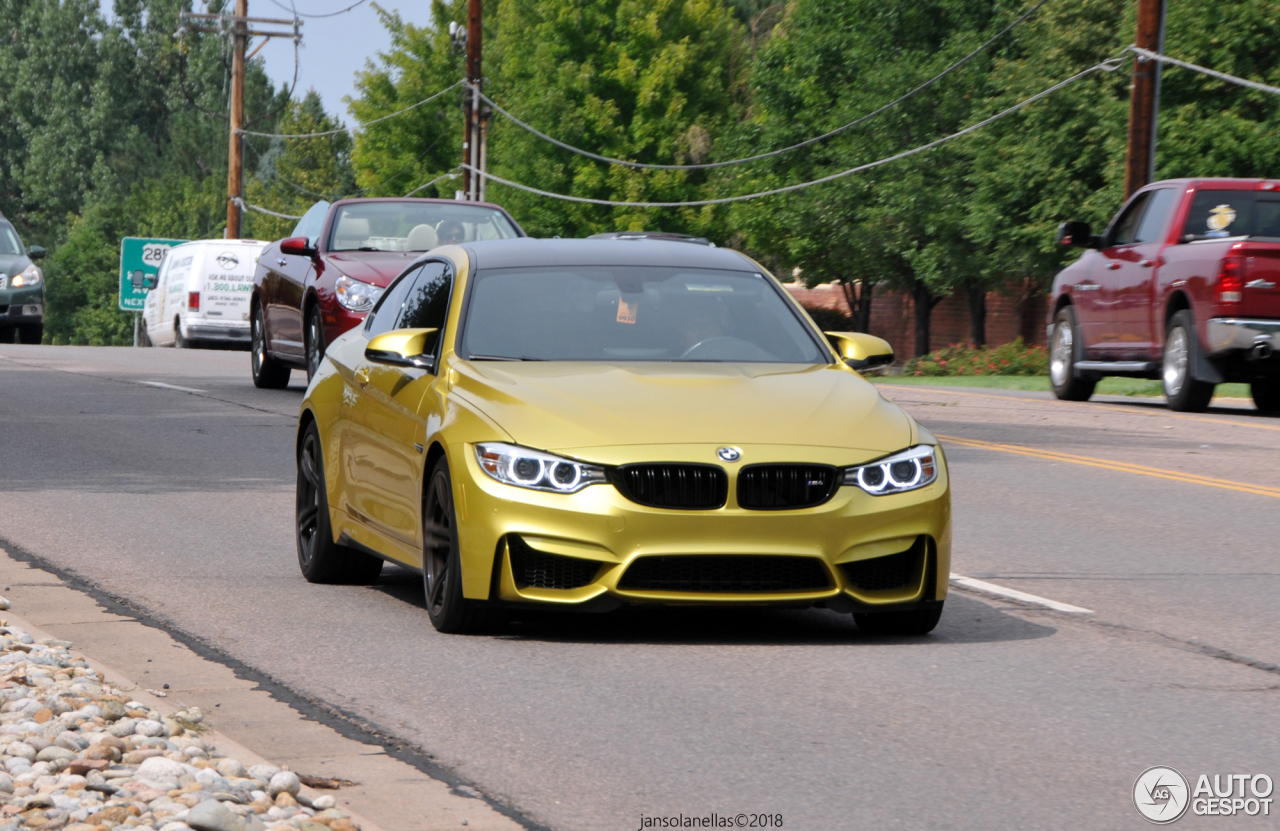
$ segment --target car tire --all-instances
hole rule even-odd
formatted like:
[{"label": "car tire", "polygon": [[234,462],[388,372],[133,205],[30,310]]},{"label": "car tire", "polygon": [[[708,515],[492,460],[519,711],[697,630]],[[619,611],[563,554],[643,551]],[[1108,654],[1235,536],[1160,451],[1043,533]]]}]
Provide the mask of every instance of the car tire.
[{"label": "car tire", "polygon": [[44,326],[41,322],[40,324],[23,325],[17,326],[18,342],[22,344],[35,345],[42,343],[44,330]]},{"label": "car tire", "polygon": [[365,584],[376,582],[384,562],[376,557],[334,542],[329,513],[319,430],[314,422],[308,426],[298,450],[295,528],[299,565],[303,575],[310,583],[330,583]]},{"label": "car tire", "polygon": [[140,324],[139,331],[139,345],[142,347],[153,347],[154,345],[149,336],[148,328],[145,322]]},{"label": "car tire", "polygon": [[866,634],[899,636],[922,635],[930,633],[939,622],[944,604],[940,602],[921,609],[908,611],[865,613],[855,613],[853,617],[859,629]]},{"label": "car tire", "polygon": [[251,372],[254,386],[261,389],[282,389],[288,386],[291,371],[290,367],[271,357],[267,351],[264,324],[260,306],[254,304],[251,314]]},{"label": "car tire", "polygon": [[1163,352],[1161,375],[1163,388],[1170,409],[1183,412],[1200,412],[1207,408],[1213,396],[1215,385],[1194,378],[1194,370],[1198,338],[1192,315],[1189,310],[1182,310],[1173,315],[1168,324]]},{"label": "car tire", "polygon": [[1256,407],[1261,412],[1272,414],[1280,414],[1280,377],[1256,381],[1251,384],[1251,394]]},{"label": "car tire", "polygon": [[325,345],[324,333],[321,315],[318,305],[313,305],[308,313],[305,331],[305,349],[308,384],[319,370],[320,364],[324,357]]},{"label": "car tire", "polygon": [[14,337],[15,331],[13,326],[9,325],[0,325],[0,344],[12,344],[14,341]]},{"label": "car tire", "polygon": [[1079,348],[1079,332],[1073,307],[1068,305],[1059,310],[1055,318],[1049,346],[1049,367],[1051,384],[1055,395],[1058,399],[1073,401],[1087,401],[1095,391],[1097,380],[1078,377],[1075,371],[1076,356]]},{"label": "car tire", "polygon": [[175,318],[174,325],[174,349],[184,349],[191,348],[191,343],[189,339],[185,337],[182,331],[180,319]]},{"label": "car tire", "polygon": [[442,456],[432,470],[424,490],[422,516],[424,529],[423,572],[425,602],[432,625],[443,634],[471,634],[483,631],[488,621],[481,602],[463,597],[459,542],[452,493],[452,484],[447,459]]}]

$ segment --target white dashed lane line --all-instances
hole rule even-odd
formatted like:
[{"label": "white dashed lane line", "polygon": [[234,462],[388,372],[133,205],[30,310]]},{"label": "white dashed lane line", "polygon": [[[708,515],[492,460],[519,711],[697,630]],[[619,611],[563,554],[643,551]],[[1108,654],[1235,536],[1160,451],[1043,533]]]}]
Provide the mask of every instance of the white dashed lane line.
[{"label": "white dashed lane line", "polygon": [[1008,588],[984,581],[952,573],[949,581],[954,585],[982,593],[1006,598],[1030,604],[1042,606],[1060,612],[1078,614],[1093,614],[1092,610]]},{"label": "white dashed lane line", "polygon": [[151,381],[141,381],[140,384],[151,387],[185,392],[190,393],[203,394],[207,392],[203,390],[173,385],[161,382]]}]

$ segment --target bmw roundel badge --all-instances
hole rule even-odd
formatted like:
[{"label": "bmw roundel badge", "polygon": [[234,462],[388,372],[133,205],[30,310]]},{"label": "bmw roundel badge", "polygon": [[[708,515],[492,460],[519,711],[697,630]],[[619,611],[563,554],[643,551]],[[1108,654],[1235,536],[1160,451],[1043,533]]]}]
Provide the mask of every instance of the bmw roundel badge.
[{"label": "bmw roundel badge", "polygon": [[722,461],[732,463],[740,460],[742,456],[742,452],[740,448],[729,446],[719,448],[715,453]]}]

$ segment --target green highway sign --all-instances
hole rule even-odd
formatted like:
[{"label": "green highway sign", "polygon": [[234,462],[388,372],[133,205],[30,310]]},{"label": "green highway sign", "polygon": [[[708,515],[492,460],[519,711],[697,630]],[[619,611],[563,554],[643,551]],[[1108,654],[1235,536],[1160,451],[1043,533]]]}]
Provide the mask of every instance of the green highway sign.
[{"label": "green highway sign", "polygon": [[120,275],[119,308],[125,311],[141,312],[144,308],[148,289],[144,288],[142,282],[144,276],[155,276],[166,251],[170,248],[188,241],[185,240],[138,238],[127,237],[122,240],[120,260]]}]

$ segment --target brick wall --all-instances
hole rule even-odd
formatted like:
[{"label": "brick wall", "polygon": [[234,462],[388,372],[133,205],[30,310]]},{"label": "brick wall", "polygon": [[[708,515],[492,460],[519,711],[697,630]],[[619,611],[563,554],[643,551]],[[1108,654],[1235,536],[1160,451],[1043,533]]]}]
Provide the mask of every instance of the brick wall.
[{"label": "brick wall", "polygon": [[[1043,297],[1037,297],[1024,305],[1004,294],[992,292],[987,294],[986,337],[988,345],[994,346],[1012,341],[1021,335],[1027,343],[1043,344],[1045,339]],[[900,360],[914,356],[915,331],[913,299],[907,293],[878,288],[873,296],[870,333],[889,341]],[[971,342],[971,327],[969,311],[964,296],[958,294],[945,298],[934,307],[931,320],[931,347],[935,349],[950,345],[965,344]],[[833,309],[849,315],[849,309],[840,286],[829,284],[807,288],[801,283],[791,283],[785,287],[805,307]]]}]

